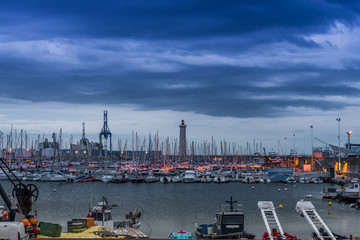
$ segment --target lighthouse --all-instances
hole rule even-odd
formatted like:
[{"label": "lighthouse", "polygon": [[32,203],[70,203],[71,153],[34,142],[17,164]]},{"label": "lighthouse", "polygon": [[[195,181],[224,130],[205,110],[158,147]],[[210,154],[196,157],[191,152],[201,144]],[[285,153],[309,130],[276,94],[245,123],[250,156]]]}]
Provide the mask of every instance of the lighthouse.
[{"label": "lighthouse", "polygon": [[179,154],[180,160],[186,160],[186,128],[185,121],[183,120],[181,120],[181,124],[179,126],[180,130],[179,145]]}]

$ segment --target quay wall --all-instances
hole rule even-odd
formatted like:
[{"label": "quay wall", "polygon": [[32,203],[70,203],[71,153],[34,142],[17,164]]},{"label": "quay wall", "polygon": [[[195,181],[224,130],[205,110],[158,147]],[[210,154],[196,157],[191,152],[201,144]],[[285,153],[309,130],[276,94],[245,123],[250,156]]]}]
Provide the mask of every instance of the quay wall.
[{"label": "quay wall", "polygon": [[[343,157],[345,158],[340,158],[341,166],[341,174],[342,174],[348,177],[352,177],[355,178],[360,177],[360,158],[358,157]],[[325,169],[326,171],[331,172],[331,168],[333,171],[338,172],[339,168],[339,158],[337,157],[327,157],[325,158],[320,160],[318,159],[314,159],[314,169],[318,171],[321,171]],[[311,157],[298,157],[298,163],[297,167],[302,168],[304,164],[310,164],[311,162]]]}]

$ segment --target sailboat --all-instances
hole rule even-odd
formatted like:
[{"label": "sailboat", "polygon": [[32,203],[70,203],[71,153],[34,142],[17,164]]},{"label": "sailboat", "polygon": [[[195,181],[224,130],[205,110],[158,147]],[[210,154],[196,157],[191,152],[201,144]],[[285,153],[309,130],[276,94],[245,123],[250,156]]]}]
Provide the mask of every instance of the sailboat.
[{"label": "sailboat", "polygon": [[113,178],[114,178],[113,175],[109,175],[108,172],[107,163],[108,165],[107,158],[107,137],[105,137],[105,154],[104,152],[105,158],[105,176],[104,174],[101,178],[101,180],[103,183],[107,183],[112,182]]}]

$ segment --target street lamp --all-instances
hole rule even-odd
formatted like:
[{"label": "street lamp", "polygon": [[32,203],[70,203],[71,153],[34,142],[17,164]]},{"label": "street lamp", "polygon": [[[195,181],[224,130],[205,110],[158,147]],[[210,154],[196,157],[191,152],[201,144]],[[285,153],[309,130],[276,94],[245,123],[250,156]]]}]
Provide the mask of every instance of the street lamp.
[{"label": "street lamp", "polygon": [[310,126],[311,130],[311,169],[313,169],[313,125]]},{"label": "street lamp", "polygon": [[338,167],[339,172],[341,171],[341,167],[340,152],[341,152],[340,149],[340,126],[341,118],[336,118],[336,120],[338,123],[338,140],[339,148],[338,155],[339,153],[338,157],[338,161],[339,169]]}]

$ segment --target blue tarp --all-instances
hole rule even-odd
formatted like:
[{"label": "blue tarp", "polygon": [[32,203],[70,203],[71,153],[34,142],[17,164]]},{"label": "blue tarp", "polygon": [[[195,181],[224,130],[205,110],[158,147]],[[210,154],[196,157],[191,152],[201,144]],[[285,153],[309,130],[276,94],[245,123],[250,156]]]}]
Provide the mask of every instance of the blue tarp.
[{"label": "blue tarp", "polygon": [[267,171],[267,176],[273,181],[282,181],[289,177],[293,177],[293,169],[289,168],[269,168]]}]

